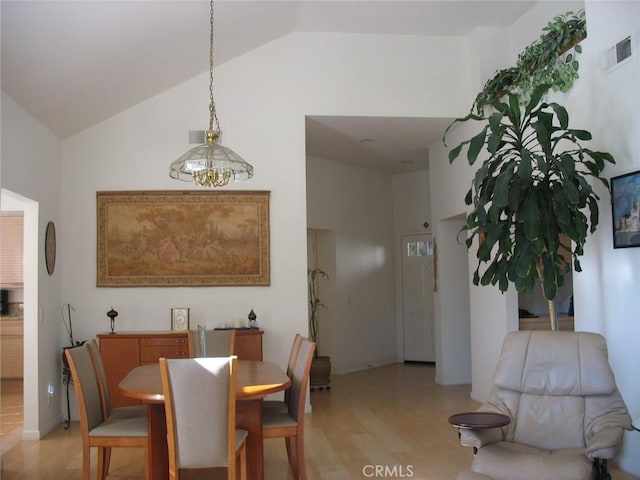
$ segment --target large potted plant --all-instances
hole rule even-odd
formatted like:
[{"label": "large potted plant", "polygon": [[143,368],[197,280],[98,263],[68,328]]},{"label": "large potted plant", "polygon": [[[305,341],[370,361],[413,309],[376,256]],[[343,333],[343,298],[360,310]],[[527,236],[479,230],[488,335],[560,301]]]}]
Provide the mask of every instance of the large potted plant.
[{"label": "large potted plant", "polygon": [[310,387],[312,390],[317,388],[321,389],[325,388],[330,389],[331,361],[329,356],[319,355],[318,351],[319,339],[319,314],[321,309],[327,308],[321,301],[318,295],[318,280],[322,279],[326,280],[330,277],[321,269],[316,267],[312,269],[308,269],[308,289],[309,311],[309,333],[311,340],[316,343],[316,347],[310,373]]},{"label": "large potted plant", "polygon": [[449,159],[451,163],[467,148],[467,161],[473,166],[480,156],[484,157],[465,199],[466,205],[473,205],[463,229],[471,233],[466,242],[468,249],[474,244],[474,237],[479,238],[477,253],[478,264],[473,277],[474,284],[497,285],[504,293],[511,281],[519,291],[530,295],[538,282],[547,301],[552,331],[557,329],[555,297],[572,265],[577,272],[581,271],[579,257],[582,253],[588,232],[594,233],[599,220],[598,197],[589,181],[593,178],[608,187],[608,181],[600,176],[607,162],[615,163],[611,154],[584,148],[580,142],[591,140],[592,136],[589,131],[570,129],[568,111],[557,103],[546,103],[543,98],[550,90],[567,92],[578,77],[580,42],[587,34],[584,10],[556,16],[548,23],[540,37],[521,53],[515,66],[498,72],[486,84],[476,98],[469,114],[453,122],[444,134],[443,142],[452,126],[460,122],[479,121],[484,123],[482,131],[450,150]]},{"label": "large potted plant", "polygon": [[497,285],[502,292],[506,291],[511,281],[519,291],[531,294],[538,280],[547,299],[552,330],[558,329],[554,301],[558,287],[562,285],[573,261],[574,270],[581,271],[579,259],[589,232],[594,233],[599,220],[598,197],[589,181],[591,177],[608,187],[608,181],[600,176],[607,162],[615,163],[610,153],[590,150],[579,142],[592,140],[589,131],[569,128],[569,116],[566,109],[557,103],[547,103],[542,100],[551,85],[544,84],[535,89],[526,105],[521,105],[519,95],[509,93],[507,102],[495,101],[491,103],[494,111],[487,116],[471,114],[455,122],[473,120],[486,122],[481,131],[448,152],[450,161],[455,160],[466,146],[469,165],[475,164],[482,152],[486,152],[465,199],[465,204],[474,206],[467,217],[464,229],[471,234],[465,242],[470,249],[475,236],[479,238],[477,253],[478,264],[473,277],[474,284]]}]

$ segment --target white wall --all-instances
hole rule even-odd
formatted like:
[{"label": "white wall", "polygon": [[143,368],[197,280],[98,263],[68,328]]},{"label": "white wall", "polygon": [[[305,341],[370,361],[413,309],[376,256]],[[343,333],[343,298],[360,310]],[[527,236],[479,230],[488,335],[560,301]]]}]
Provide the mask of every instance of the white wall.
[{"label": "white wall", "polygon": [[[244,315],[253,307],[265,332],[265,358],[285,364],[294,332],[307,332],[306,264],[305,115],[354,115],[440,117],[459,111],[464,103],[458,93],[467,91],[466,41],[454,38],[370,35],[310,34],[291,34],[219,66],[215,72],[216,104],[224,133],[223,141],[255,166],[255,178],[232,188],[271,190],[271,287],[161,288],[96,288],[96,222],[95,191],[102,190],[163,189],[193,188],[168,179],[168,164],[187,150],[187,130],[205,128],[207,119],[207,74],[200,75],[63,142],[62,227],[60,242],[65,257],[75,259],[61,265],[64,281],[61,300],[75,305],[78,336],[88,338],[108,328],[107,310],[112,306],[121,313],[116,321],[116,330],[156,330],[169,328],[169,308],[178,304],[191,307],[192,321],[214,325],[222,318]],[[364,348],[380,349],[385,358],[389,357],[387,347],[376,332],[381,320],[373,319],[367,331],[348,321],[340,327],[346,329],[345,339],[360,338],[359,343],[344,340],[334,355],[339,367],[350,370],[366,360]],[[370,294],[353,283],[358,277],[346,276],[343,281],[351,291],[350,317],[355,315],[353,305]],[[387,252],[374,245],[358,254],[357,262],[368,262],[370,253]],[[361,246],[363,238],[353,231],[342,243]],[[354,251],[348,249],[338,253],[338,262]]]},{"label": "white wall", "polygon": [[[62,344],[60,317],[60,269],[56,269],[51,277],[47,273],[44,258],[44,230],[49,219],[60,227],[60,145],[52,133],[40,124],[11,98],[2,91],[2,179],[3,196],[10,195],[21,203],[25,212],[24,273],[24,366],[24,415],[23,438],[27,440],[39,439],[59,423],[62,418],[61,352]],[[46,393],[48,384],[53,384],[57,392],[49,402]],[[65,261],[58,255],[57,265]]]},{"label": "white wall", "polygon": [[394,295],[395,288],[393,242],[393,206],[391,182],[391,175],[330,160],[307,157],[307,220],[309,228],[333,231],[335,235],[335,297],[332,303],[334,311],[330,318],[334,323],[329,327],[330,334],[323,348],[332,358],[332,368],[335,373],[343,373],[396,361]]},{"label": "white wall", "polygon": [[[393,230],[397,235],[415,233],[424,233],[430,231],[431,217],[431,208],[429,190],[430,179],[428,170],[398,174],[392,176],[393,214]],[[428,227],[423,226],[425,222],[429,223]]]},{"label": "white wall", "polygon": [[[565,100],[572,124],[577,128],[585,128],[592,132],[594,140],[589,144],[592,149],[609,151],[616,159],[616,165],[607,167],[603,176],[610,177],[640,170],[640,90],[640,2],[596,2],[588,1],[586,5],[588,36],[583,42],[584,51],[581,61],[580,79]],[[640,353],[637,346],[640,341],[640,310],[636,307],[640,281],[640,248],[613,249],[610,200],[605,189],[598,186],[601,198],[599,231],[587,241],[582,262],[583,272],[574,274],[576,329],[602,333],[607,339],[610,362],[615,373],[618,386],[633,417],[640,417],[640,385],[638,381],[638,366],[640,362]],[[631,60],[607,72],[602,67],[604,52],[627,35],[631,35],[634,55]],[[620,464],[622,468],[640,476],[640,432],[626,433]]]}]

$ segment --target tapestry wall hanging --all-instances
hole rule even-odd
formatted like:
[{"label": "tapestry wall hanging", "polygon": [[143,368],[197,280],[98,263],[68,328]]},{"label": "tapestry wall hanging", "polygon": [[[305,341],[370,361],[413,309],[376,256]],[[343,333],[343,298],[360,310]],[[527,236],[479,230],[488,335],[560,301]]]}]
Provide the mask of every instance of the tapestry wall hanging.
[{"label": "tapestry wall hanging", "polygon": [[191,286],[265,286],[270,284],[269,215],[269,191],[198,191],[97,191],[97,287]]}]

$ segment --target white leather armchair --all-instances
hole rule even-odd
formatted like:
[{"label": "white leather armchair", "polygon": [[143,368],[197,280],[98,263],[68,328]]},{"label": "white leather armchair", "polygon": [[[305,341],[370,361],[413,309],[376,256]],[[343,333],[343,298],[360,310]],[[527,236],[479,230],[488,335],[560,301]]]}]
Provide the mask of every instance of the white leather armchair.
[{"label": "white leather armchair", "polygon": [[631,430],[631,420],[624,402],[616,386],[614,375],[608,362],[605,339],[600,334],[581,332],[520,331],[510,333],[506,336],[494,375],[492,388],[488,400],[479,410],[497,412],[509,416],[511,423],[505,427],[489,429],[460,429],[461,445],[476,447],[477,451],[472,466],[472,471],[500,480],[556,479],[561,480],[611,479],[607,469],[607,461],[617,455],[625,428]]}]

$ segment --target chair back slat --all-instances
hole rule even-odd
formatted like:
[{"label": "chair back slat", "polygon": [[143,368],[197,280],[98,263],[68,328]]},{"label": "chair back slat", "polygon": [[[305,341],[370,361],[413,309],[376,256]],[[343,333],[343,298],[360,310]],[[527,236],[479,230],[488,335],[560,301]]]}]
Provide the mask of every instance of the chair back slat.
[{"label": "chair back slat", "polygon": [[[301,344],[304,337],[301,334],[297,333],[294,338],[291,349],[287,365],[287,375],[291,381],[293,379],[293,374],[298,356],[300,349]],[[289,403],[290,395],[290,389],[286,389],[284,393],[284,401],[287,405]]]},{"label": "chair back slat", "polygon": [[200,324],[197,331],[191,331],[189,336],[190,348],[190,356],[193,358],[216,357],[226,357],[235,354],[235,330],[231,329],[227,330],[208,330]]},{"label": "chair back slat", "polygon": [[112,408],[106,373],[102,357],[95,339],[87,343],[89,351],[89,353],[92,359],[95,370],[98,376],[98,385],[101,399],[104,418],[108,418],[111,414]]},{"label": "chair back slat", "polygon": [[65,350],[78,400],[82,427],[90,431],[97,426],[101,424],[104,420],[97,377],[89,351],[89,347],[86,343],[81,346],[70,348]]},{"label": "chair back slat", "polygon": [[191,468],[230,467],[231,454],[235,456],[235,373],[236,357],[210,357],[190,359],[160,359],[167,420],[170,468],[180,469]]},{"label": "chair back slat", "polygon": [[311,365],[315,349],[315,343],[307,339],[302,339],[293,372],[292,383],[290,389],[290,400],[288,406],[289,415],[301,424],[303,420],[306,397]]}]

